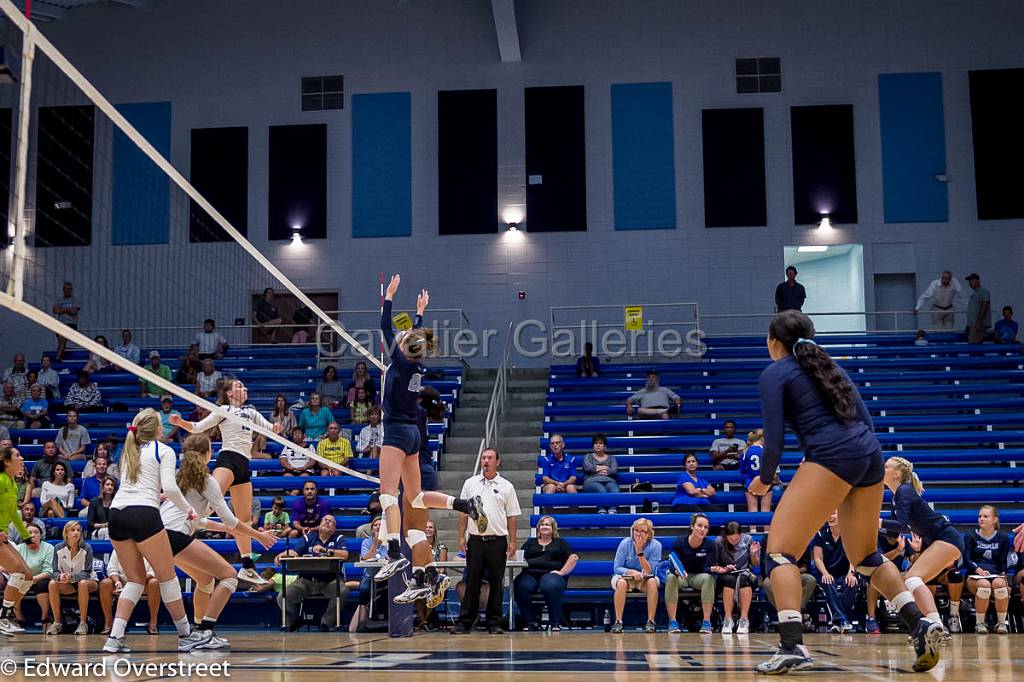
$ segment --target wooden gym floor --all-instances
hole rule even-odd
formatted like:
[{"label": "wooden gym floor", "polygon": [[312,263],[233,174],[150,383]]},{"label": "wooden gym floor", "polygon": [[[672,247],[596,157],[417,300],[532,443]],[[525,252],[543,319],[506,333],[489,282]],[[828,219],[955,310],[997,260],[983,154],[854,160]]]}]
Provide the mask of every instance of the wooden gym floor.
[{"label": "wooden gym floor", "polygon": [[[691,679],[721,682],[761,679],[750,670],[772,652],[777,635],[711,636],[628,633],[617,637],[603,632],[518,633],[492,636],[484,633],[458,637],[444,633],[419,634],[409,639],[393,639],[381,634],[341,634],[223,631],[232,643],[230,651],[212,651],[178,655],[174,635],[130,634],[131,655],[106,658],[96,652],[105,639],[100,636],[43,636],[36,631],[0,641],[0,678],[19,681],[44,675],[40,664],[105,663],[105,669],[83,672],[84,678],[116,680],[214,679],[196,667],[190,671],[168,666],[130,669],[127,665],[164,664],[227,664],[228,678],[248,682],[317,682],[321,680],[355,679],[369,682],[402,680],[435,682],[458,679],[492,682],[542,676],[535,679],[583,680],[610,679],[619,682],[683,675]],[[807,635],[806,642],[816,660],[815,669],[794,675],[805,678],[843,680],[940,680],[944,682],[1009,682],[1024,675],[1024,635],[956,635],[943,651],[944,660],[931,673],[920,675],[909,672],[909,648],[903,635],[855,635]],[[49,679],[75,679],[74,671],[61,675],[51,667]]]}]

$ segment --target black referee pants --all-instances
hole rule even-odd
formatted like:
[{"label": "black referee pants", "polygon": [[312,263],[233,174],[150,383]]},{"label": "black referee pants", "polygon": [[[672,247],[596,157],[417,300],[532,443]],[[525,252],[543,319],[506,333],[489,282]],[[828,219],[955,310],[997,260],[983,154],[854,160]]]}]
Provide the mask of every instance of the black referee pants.
[{"label": "black referee pants", "polygon": [[473,629],[477,623],[479,612],[480,591],[485,569],[489,575],[489,592],[486,613],[487,628],[496,628],[502,626],[503,583],[506,566],[508,543],[508,536],[480,536],[470,534],[467,544],[466,569],[465,576],[466,587],[460,613],[460,622],[466,629]]}]

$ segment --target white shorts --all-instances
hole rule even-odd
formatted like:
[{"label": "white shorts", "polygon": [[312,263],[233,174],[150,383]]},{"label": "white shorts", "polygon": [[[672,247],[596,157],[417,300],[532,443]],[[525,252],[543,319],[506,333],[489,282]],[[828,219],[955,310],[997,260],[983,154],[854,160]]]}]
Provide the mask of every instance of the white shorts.
[{"label": "white shorts", "polygon": [[[644,581],[639,581],[619,575],[613,575],[611,579],[611,586],[613,590],[616,588],[617,583],[621,580],[626,580],[629,584],[628,591],[641,591]],[[655,576],[649,579],[653,579],[660,588],[660,580]]]}]

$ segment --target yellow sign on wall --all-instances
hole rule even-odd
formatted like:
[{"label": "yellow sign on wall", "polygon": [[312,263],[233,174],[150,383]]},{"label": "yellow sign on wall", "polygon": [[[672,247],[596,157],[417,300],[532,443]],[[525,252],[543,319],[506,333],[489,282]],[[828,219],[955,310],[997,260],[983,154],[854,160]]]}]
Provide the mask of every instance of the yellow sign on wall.
[{"label": "yellow sign on wall", "polygon": [[624,328],[628,331],[639,331],[643,329],[643,310],[642,306],[628,306],[624,308]]},{"label": "yellow sign on wall", "polygon": [[396,329],[400,331],[411,329],[413,326],[413,321],[409,314],[405,312],[402,312],[393,316],[393,323]]}]

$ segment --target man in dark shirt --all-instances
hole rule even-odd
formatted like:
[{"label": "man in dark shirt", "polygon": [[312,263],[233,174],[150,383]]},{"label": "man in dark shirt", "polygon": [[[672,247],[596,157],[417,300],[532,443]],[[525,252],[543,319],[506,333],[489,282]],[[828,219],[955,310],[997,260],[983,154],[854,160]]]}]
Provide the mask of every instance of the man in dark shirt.
[{"label": "man in dark shirt", "polygon": [[796,281],[797,269],[793,266],[786,267],[786,280],[777,286],[775,292],[775,307],[777,313],[786,310],[794,309],[800,311],[806,299],[806,292],[804,287]]},{"label": "man in dark shirt", "polygon": [[[344,582],[344,576],[339,580],[333,575],[321,573],[299,573],[297,579],[285,589],[285,608],[288,625],[291,632],[297,630],[299,625],[299,610],[305,598],[313,596],[320,596],[328,598],[328,605],[321,619],[319,628],[323,633],[334,629],[338,610],[343,610],[348,597],[348,589]],[[315,531],[301,539],[294,549],[287,550],[274,559],[279,566],[281,557],[299,556],[316,557],[334,557],[344,561],[348,559],[348,553],[343,536],[336,532],[336,520],[332,515],[326,514]]]},{"label": "man in dark shirt", "polygon": [[312,481],[306,481],[303,487],[303,496],[293,502],[291,517],[293,528],[304,535],[319,527],[323,519],[329,512],[329,508],[326,502],[319,500],[317,485]]},{"label": "man in dark shirt", "polygon": [[836,633],[844,633],[852,631],[853,627],[850,621],[855,603],[860,581],[859,576],[850,564],[843,546],[839,521],[837,512],[833,511],[827,523],[817,534],[812,542],[812,548],[814,563],[819,575],[819,581],[833,616],[833,624],[830,631]]}]

